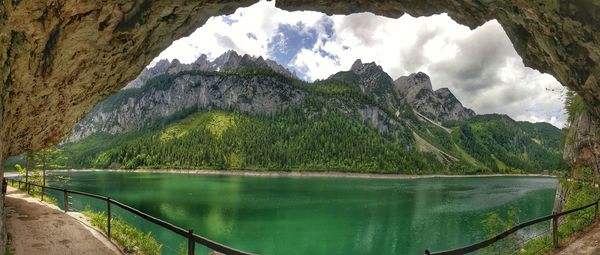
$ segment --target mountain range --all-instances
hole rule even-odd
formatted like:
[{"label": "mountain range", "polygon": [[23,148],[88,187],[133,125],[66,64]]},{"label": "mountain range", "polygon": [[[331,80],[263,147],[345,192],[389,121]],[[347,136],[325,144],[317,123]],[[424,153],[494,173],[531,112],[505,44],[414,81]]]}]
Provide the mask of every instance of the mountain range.
[{"label": "mountain range", "polygon": [[561,130],[546,123],[517,122],[504,114],[480,115],[467,108],[446,88],[434,90],[428,75],[420,72],[393,79],[378,65],[357,60],[350,69],[311,83],[298,79],[295,74],[273,61],[228,51],[211,62],[204,54],[191,64],[162,60],[144,71],[123,89],[98,105],[77,124],[61,146],[69,158],[67,165],[76,168],[209,168],[232,169],[345,171],[396,173],[489,173],[536,172],[561,168]]}]

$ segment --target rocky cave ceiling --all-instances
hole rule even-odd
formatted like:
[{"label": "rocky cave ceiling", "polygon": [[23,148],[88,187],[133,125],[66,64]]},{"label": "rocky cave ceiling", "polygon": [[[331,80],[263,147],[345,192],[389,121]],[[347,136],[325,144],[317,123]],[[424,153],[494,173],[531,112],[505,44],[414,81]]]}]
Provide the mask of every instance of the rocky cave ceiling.
[{"label": "rocky cave ceiling", "polygon": [[[256,0],[232,1],[215,0],[209,1],[188,1],[184,0],[156,1],[146,0],[124,1],[49,0],[44,1],[13,0],[0,2],[0,63],[2,127],[0,140],[3,157],[41,148],[59,142],[79,119],[97,103],[132,80],[158,54],[175,40],[191,33],[212,16],[233,13],[236,8],[252,5]],[[474,28],[495,18],[503,27],[527,66],[554,75],[563,85],[580,93],[596,117],[600,115],[600,2],[593,0],[514,0],[510,1],[478,0],[410,0],[404,1],[376,0],[329,1],[321,0],[278,0],[276,6],[286,10],[312,10],[332,14],[344,14],[367,12],[390,17],[398,17],[406,13],[412,16],[427,16],[444,12],[461,24]]]}]

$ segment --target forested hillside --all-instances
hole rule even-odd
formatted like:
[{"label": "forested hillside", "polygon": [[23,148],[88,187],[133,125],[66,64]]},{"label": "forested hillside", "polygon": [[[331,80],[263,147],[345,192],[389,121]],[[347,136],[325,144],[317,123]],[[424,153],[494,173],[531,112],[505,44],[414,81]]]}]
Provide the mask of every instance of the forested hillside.
[{"label": "forested hillside", "polygon": [[129,86],[99,105],[75,127],[73,134],[61,147],[64,161],[59,164],[70,168],[106,168],[123,169],[156,168],[275,170],[282,171],[337,171],[414,174],[436,173],[453,174],[538,172],[563,169],[560,144],[563,132],[550,124],[517,122],[504,115],[476,115],[445,88],[434,91],[428,76],[421,72],[393,80],[376,64],[357,61],[349,71],[337,73],[327,79],[309,83],[301,81],[273,62],[229,52],[211,63],[203,57],[191,65],[163,62],[157,67],[147,70]]}]

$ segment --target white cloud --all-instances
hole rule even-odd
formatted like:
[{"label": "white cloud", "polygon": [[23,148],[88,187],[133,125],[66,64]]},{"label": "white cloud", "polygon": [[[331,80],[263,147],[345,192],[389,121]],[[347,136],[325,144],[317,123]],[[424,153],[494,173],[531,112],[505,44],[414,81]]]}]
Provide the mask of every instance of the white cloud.
[{"label": "white cloud", "polygon": [[[274,2],[261,1],[247,8],[241,8],[228,17],[213,17],[191,35],[174,42],[172,46],[161,53],[153,62],[166,58],[171,59],[176,58],[185,63],[193,62],[200,54],[207,54],[211,60],[231,48],[242,54],[259,55],[278,60],[278,51],[269,50],[269,42],[297,54],[286,63],[279,63],[299,72],[301,77],[310,80],[323,79],[338,71],[348,70],[354,61],[359,58],[366,62],[376,62],[393,78],[419,71],[423,71],[431,77],[434,88],[448,87],[464,104],[479,113],[504,113],[518,120],[545,121],[560,127],[565,125],[565,117],[561,95],[561,86],[553,77],[525,67],[502,28],[496,21],[491,21],[474,30],[456,23],[444,14],[418,18],[405,15],[397,19],[386,18],[367,13],[328,16],[315,12],[288,12],[274,8]],[[291,29],[303,29],[294,32],[308,37],[316,32],[316,41],[311,46],[299,48],[297,40],[284,40],[290,31],[280,31],[280,25],[287,25]],[[332,32],[327,30],[327,22],[331,23]]]}]

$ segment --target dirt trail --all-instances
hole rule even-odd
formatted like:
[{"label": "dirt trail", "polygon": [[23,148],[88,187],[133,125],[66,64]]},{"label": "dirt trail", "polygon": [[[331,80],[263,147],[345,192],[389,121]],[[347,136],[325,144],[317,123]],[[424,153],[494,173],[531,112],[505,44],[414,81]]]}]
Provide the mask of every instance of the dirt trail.
[{"label": "dirt trail", "polygon": [[9,248],[13,254],[20,255],[40,254],[49,255],[66,255],[71,254],[75,255],[98,254],[102,255],[107,254],[120,254],[117,248],[113,245],[96,230],[89,227],[83,218],[79,218],[76,214],[66,214],[62,212],[55,207],[53,208],[30,197],[26,194],[12,187],[8,187],[6,199],[7,218],[7,228],[9,236]]},{"label": "dirt trail", "polygon": [[556,252],[552,252],[549,254],[556,255],[595,255],[600,254],[600,223],[595,223],[594,225],[583,231],[567,242],[569,244],[563,244],[565,247]]}]

